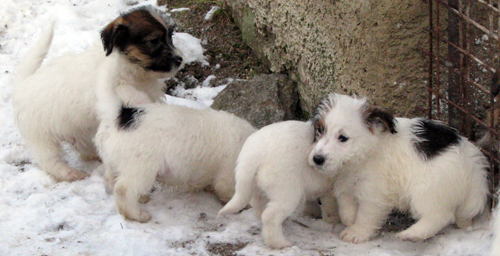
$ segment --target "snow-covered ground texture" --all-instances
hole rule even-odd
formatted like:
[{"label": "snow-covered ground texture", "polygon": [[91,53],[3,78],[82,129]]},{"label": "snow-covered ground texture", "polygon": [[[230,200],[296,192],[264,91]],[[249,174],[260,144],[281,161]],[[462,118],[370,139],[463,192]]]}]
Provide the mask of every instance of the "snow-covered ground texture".
[{"label": "snow-covered ground texture", "polygon": [[[221,206],[216,197],[207,192],[193,193],[183,193],[157,185],[150,202],[143,206],[152,214],[152,221],[144,224],[125,220],[116,210],[113,196],[107,193],[99,163],[85,164],[78,162],[74,152],[67,159],[75,166],[91,173],[90,178],[72,183],[55,181],[36,166],[14,124],[10,99],[13,86],[12,73],[20,58],[35,41],[49,23],[55,22],[55,37],[48,57],[85,50],[97,36],[98,31],[121,12],[139,5],[156,5],[155,1],[91,0],[0,0],[0,219],[0,255],[222,255],[231,255],[235,251],[242,255],[431,255],[439,256],[476,255],[487,255],[492,241],[491,223],[485,217],[467,231],[448,227],[437,236],[427,241],[413,243],[396,240],[393,233],[384,234],[365,244],[355,245],[342,242],[338,236],[342,226],[334,228],[320,220],[294,215],[284,223],[284,233],[296,246],[282,250],[271,250],[265,246],[260,235],[261,223],[254,217],[252,208],[239,214],[217,219],[216,215]],[[187,91],[179,91],[176,95],[184,95],[187,99],[167,97],[167,102],[201,108],[210,105],[213,97],[224,87],[212,89],[203,86]],[[177,45],[194,62],[209,65],[203,57],[203,51],[199,41],[187,34],[177,33]],[[164,5],[166,11],[189,11],[189,9],[173,10]]]}]

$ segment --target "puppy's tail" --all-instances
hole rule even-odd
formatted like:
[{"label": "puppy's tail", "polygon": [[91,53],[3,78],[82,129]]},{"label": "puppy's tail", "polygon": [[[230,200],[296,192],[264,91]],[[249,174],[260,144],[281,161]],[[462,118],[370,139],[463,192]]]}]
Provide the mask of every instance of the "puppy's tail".
[{"label": "puppy's tail", "polygon": [[21,60],[18,66],[16,73],[16,78],[18,81],[22,80],[35,73],[38,68],[40,67],[43,60],[47,54],[51,44],[53,38],[54,28],[54,23],[52,22],[46,30],[42,32],[42,34],[40,38],[35,44]]},{"label": "puppy's tail", "polygon": [[236,181],[235,194],[231,200],[219,211],[218,216],[222,216],[228,214],[237,212],[244,208],[250,201],[253,195],[255,183],[255,178],[258,168],[254,163],[250,163],[246,162],[238,162],[236,169],[236,173],[235,177]]}]

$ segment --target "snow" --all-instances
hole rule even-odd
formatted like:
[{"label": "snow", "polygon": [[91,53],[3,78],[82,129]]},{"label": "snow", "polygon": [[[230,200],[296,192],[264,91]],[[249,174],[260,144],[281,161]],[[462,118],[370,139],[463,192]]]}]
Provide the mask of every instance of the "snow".
[{"label": "snow", "polygon": [[[253,214],[252,208],[239,214],[216,219],[217,212],[222,207],[214,195],[207,192],[186,193],[157,185],[150,202],[143,206],[152,214],[152,221],[144,224],[125,220],[116,210],[113,196],[106,192],[102,170],[97,163],[79,163],[76,154],[68,149],[68,161],[74,166],[92,174],[89,178],[72,183],[55,181],[33,163],[33,159],[14,124],[10,97],[13,87],[12,74],[20,58],[40,35],[41,31],[51,22],[55,22],[55,36],[48,58],[68,52],[78,52],[87,49],[97,37],[97,32],[121,12],[138,5],[157,4],[154,0],[143,1],[103,0],[1,0],[0,6],[0,132],[0,255],[210,255],[210,250],[220,244],[233,244],[242,247],[238,254],[247,255],[439,255],[488,255],[492,241],[492,225],[486,216],[477,221],[471,229],[466,231],[448,227],[437,236],[426,241],[413,243],[400,241],[395,238],[393,233],[384,234],[367,243],[355,245],[342,242],[337,235],[344,227],[338,226],[334,228],[322,221],[295,214],[284,223],[284,234],[297,245],[280,251],[268,249],[260,236],[261,223]],[[185,99],[166,96],[166,102],[200,108],[208,107],[217,93],[224,89],[224,85],[214,88],[207,87],[213,77],[209,77],[199,87],[189,90],[176,89]],[[176,44],[189,61],[210,65],[203,56],[201,41],[185,33],[176,33]]]}]

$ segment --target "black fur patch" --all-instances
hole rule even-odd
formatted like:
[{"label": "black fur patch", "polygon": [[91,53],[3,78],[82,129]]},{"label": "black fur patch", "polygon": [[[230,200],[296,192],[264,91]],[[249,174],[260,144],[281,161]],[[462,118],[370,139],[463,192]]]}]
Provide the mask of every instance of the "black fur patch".
[{"label": "black fur patch", "polygon": [[413,129],[414,133],[419,139],[418,141],[414,141],[414,145],[417,151],[421,153],[428,160],[433,158],[439,155],[443,152],[448,148],[459,143],[461,139],[458,133],[458,131],[439,122],[433,120],[425,119],[421,119],[414,125]]},{"label": "black fur patch", "polygon": [[144,111],[143,109],[127,107],[126,106],[122,106],[117,120],[119,129],[127,130],[137,125],[139,120],[138,119],[143,113],[144,115]]}]

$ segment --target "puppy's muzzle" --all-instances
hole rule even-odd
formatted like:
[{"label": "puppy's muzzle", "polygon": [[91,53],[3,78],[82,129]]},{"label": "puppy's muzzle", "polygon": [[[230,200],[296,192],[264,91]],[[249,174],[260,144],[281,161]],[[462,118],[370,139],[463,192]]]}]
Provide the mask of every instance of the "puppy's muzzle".
[{"label": "puppy's muzzle", "polygon": [[313,161],[316,165],[321,166],[325,163],[325,157],[322,155],[317,154],[313,156]]}]

